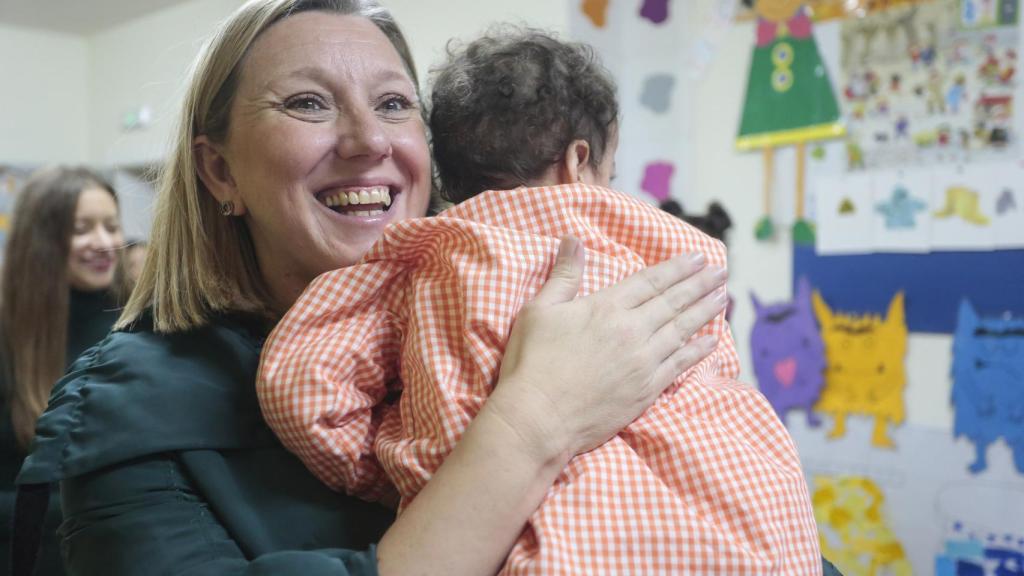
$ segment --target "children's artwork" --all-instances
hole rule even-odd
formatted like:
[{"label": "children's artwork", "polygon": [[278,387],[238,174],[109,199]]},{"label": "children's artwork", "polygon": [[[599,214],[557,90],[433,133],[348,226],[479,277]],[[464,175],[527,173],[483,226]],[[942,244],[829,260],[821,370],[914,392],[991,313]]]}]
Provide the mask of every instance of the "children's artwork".
[{"label": "children's artwork", "polygon": [[764,213],[754,233],[759,240],[769,239],[775,232],[770,216],[773,163],[773,148],[797,144],[797,221],[794,228],[794,241],[813,244],[813,232],[803,217],[804,199],[805,143],[838,137],[845,132],[839,120],[839,110],[829,76],[813,35],[811,17],[802,0],[757,0],[753,6],[757,14],[756,41],[749,71],[746,93],[737,139],[737,148],[744,150],[762,149],[765,156]]},{"label": "children's artwork", "polygon": [[660,202],[667,200],[671,193],[670,182],[675,170],[675,166],[670,162],[664,162],[659,161],[649,163],[645,168],[643,177],[640,188],[652,197]]},{"label": "children's artwork", "polygon": [[655,24],[663,24],[669,17],[669,0],[642,0],[642,4],[639,13],[641,17],[646,19]]},{"label": "children's artwork", "polygon": [[675,77],[667,74],[655,74],[645,78],[640,100],[641,104],[648,109],[657,114],[663,114],[667,112],[671,105],[672,92],[675,84]]},{"label": "children's artwork", "polygon": [[[1013,157],[1017,51],[1016,0],[938,0],[927,3],[906,4],[842,22],[841,87],[844,114],[848,123],[849,169],[907,166],[955,160],[962,161]],[[995,14],[992,18],[979,16],[983,12]]]},{"label": "children's artwork", "polygon": [[[814,22],[823,22],[836,19],[859,18],[895,7],[925,2],[931,0],[806,0],[805,4],[811,14]],[[756,16],[752,10],[742,10],[736,16],[737,21],[753,20]]]},{"label": "children's artwork", "polygon": [[679,41],[687,37],[689,22],[673,13],[682,6],[669,0],[643,0],[636,2],[612,2],[608,0],[570,0],[569,29],[573,39],[590,45],[618,85],[620,111],[619,144],[616,160],[615,188],[632,195],[661,202],[672,197],[685,201],[686,179],[672,176],[684,174],[690,158],[691,140],[679,136],[689,132],[689,115],[691,108],[687,103],[693,91],[685,62],[692,54],[692,43]]},{"label": "children's artwork", "polygon": [[936,557],[935,576],[984,576],[988,574],[1020,576],[1024,574],[1024,532],[1014,532],[995,533],[984,530],[972,530],[957,521],[951,529],[952,534],[946,542],[943,552]]},{"label": "children's artwork", "polygon": [[912,570],[903,546],[892,530],[884,492],[869,478],[857,476],[840,476],[834,477],[819,475],[814,477],[812,500],[819,529],[822,555],[832,561],[841,572],[848,576],[874,576],[878,574],[889,574],[895,576],[911,576]]},{"label": "children's artwork", "polygon": [[976,457],[968,468],[975,474],[982,472],[988,467],[986,455],[989,446],[1001,438],[1011,447],[1017,471],[1024,474],[1024,317],[980,318],[969,301],[963,300],[960,306],[957,329],[954,335],[952,375],[953,379],[952,400],[955,412],[954,437],[965,437],[975,445]]},{"label": "children's artwork", "polygon": [[885,318],[870,314],[857,315],[833,312],[818,291],[814,291],[812,299],[824,342],[827,362],[824,388],[814,410],[834,416],[834,427],[829,433],[830,438],[843,437],[846,429],[846,420],[849,415],[862,415],[875,418],[871,444],[878,447],[891,448],[896,447],[888,433],[888,426],[902,423],[905,415],[903,392],[906,383],[905,358],[908,332],[904,318],[904,298],[901,291],[892,298]]},{"label": "children's artwork", "polygon": [[607,22],[607,13],[609,0],[582,0],[580,7],[581,12],[586,16],[593,25],[598,28],[604,28]]},{"label": "children's artwork", "polygon": [[934,250],[991,250],[996,248],[993,221],[997,191],[993,188],[991,175],[988,169],[981,166],[973,165],[971,167],[958,169],[937,169],[933,171],[933,185],[929,209],[932,221],[930,246]]},{"label": "children's artwork", "polygon": [[842,177],[823,177],[815,180],[813,192],[815,197],[817,227],[815,247],[819,254],[856,254],[869,253],[874,250],[873,229],[876,211],[875,193],[872,178],[864,174],[852,174]]},{"label": "children's artwork", "polygon": [[988,194],[989,198],[994,197],[994,206],[989,213],[992,219],[994,242],[997,248],[1006,249],[1014,248],[1019,249],[1024,248],[1024,181],[1024,170],[1018,165],[1005,165],[989,171],[990,178]]},{"label": "children's artwork", "polygon": [[809,427],[820,426],[820,419],[811,411],[820,394],[824,383],[825,356],[824,347],[815,319],[811,302],[811,287],[806,279],[800,279],[794,301],[763,305],[752,292],[751,297],[755,310],[756,318],[751,334],[751,351],[759,389],[776,411],[784,423],[787,411],[795,409],[805,410]]},{"label": "children's artwork", "polygon": [[874,252],[898,252],[902,253],[925,252],[930,251],[931,227],[931,179],[929,174],[923,171],[903,172],[888,171],[873,174],[874,204],[872,218],[872,243]]}]

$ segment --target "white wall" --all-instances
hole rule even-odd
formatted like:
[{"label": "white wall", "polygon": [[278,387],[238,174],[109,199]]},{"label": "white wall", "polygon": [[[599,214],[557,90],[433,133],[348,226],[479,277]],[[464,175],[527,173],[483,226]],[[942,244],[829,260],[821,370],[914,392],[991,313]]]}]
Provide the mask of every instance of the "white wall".
[{"label": "white wall", "polygon": [[[736,153],[733,147],[744,94],[754,35],[752,22],[732,26],[717,45],[714,58],[696,85],[691,137],[694,144],[693,199],[685,198],[689,206],[704,206],[711,199],[720,199],[733,217],[734,227],[730,232],[730,289],[736,299],[732,328],[740,353],[744,380],[754,382],[750,357],[749,336],[755,315],[748,295],[753,290],[762,301],[790,300],[792,265],[791,241],[785,234],[771,244],[755,241],[753,232],[756,221],[761,216],[762,158],[759,153]],[[951,351],[951,336],[911,334],[907,359],[908,383],[906,391],[907,423],[946,429],[952,427],[952,409],[949,402]],[[791,196],[793,177],[793,156],[776,155],[776,171],[781,173],[777,179],[776,196]],[[688,17],[706,22],[717,0],[697,0]],[[792,207],[791,203],[780,201],[778,205]]]},{"label": "white wall", "polygon": [[472,39],[492,23],[509,22],[543,28],[563,34],[568,30],[569,4],[547,0],[521,0],[514,2],[491,0],[381,0],[393,12],[408,40],[421,78],[421,83],[425,85],[429,68],[443,59],[445,46],[451,38]]},{"label": "white wall", "polygon": [[0,76],[3,80],[0,86],[0,163],[29,166],[61,162],[82,163],[88,160],[89,45],[86,39],[70,35],[0,25]]},{"label": "white wall", "polygon": [[[206,37],[210,35],[218,23],[241,4],[241,0],[192,0],[102,32],[89,39],[92,49],[89,119],[91,160],[99,166],[136,165],[158,162],[167,149],[174,117],[181,100],[183,83],[190,65]],[[122,120],[125,115],[144,106],[150,106],[154,115],[153,123],[145,129],[130,131],[122,130]]]}]

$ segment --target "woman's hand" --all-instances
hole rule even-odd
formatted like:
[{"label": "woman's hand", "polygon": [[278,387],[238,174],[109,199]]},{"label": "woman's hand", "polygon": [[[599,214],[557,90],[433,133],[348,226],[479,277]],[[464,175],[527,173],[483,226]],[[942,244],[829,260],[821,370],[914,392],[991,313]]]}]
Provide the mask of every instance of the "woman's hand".
[{"label": "woman's hand", "polygon": [[565,458],[597,447],[637,418],[677,376],[706,357],[716,347],[717,340],[710,335],[688,342],[691,336],[726,308],[725,270],[707,266],[702,255],[681,256],[643,270],[617,284],[583,298],[574,299],[582,279],[583,253],[576,238],[563,238],[553,273],[533,302],[523,308],[516,321],[503,359],[498,385],[488,404],[542,458]]},{"label": "woman's hand", "polygon": [[600,445],[642,413],[675,377],[705,357],[715,346],[713,339],[682,343],[724,309],[724,272],[705,268],[703,261],[681,257],[649,268],[617,284],[585,298],[575,299],[582,278],[583,256],[576,239],[563,239],[556,264],[546,285],[518,317],[504,357],[498,385],[440,468],[388,531],[376,550],[381,576],[426,574],[473,575],[496,574],[527,520],[573,455]]}]

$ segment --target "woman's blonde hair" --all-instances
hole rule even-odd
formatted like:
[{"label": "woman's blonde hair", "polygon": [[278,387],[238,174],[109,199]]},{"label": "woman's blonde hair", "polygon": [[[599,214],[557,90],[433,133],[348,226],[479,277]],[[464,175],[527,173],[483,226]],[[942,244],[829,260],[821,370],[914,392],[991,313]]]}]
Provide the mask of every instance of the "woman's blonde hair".
[{"label": "woman's blonde hair", "polygon": [[367,18],[385,34],[402,59],[414,85],[419,86],[414,64],[406,41],[391,13],[374,0],[251,0],[231,16],[204,47],[193,64],[172,149],[160,173],[149,254],[136,287],[115,328],[125,328],[150,310],[156,332],[182,331],[204,325],[212,314],[231,311],[252,313],[274,318],[274,304],[259,271],[253,243],[244,220],[220,215],[220,207],[198,177],[194,140],[201,134],[218,143],[224,143],[228,132],[230,111],[245,56],[257,37],[276,23],[300,12],[321,11]]},{"label": "woman's blonde hair", "polygon": [[[100,176],[84,168],[54,167],[34,173],[19,194],[12,215],[12,225],[4,251],[4,268],[0,286],[0,361],[9,388],[3,391],[10,409],[13,429],[19,445],[26,449],[33,438],[36,420],[45,408],[53,385],[66,370],[66,354],[70,287],[67,267],[78,201],[83,191],[90,188],[99,188],[109,192],[117,203],[117,196],[112,186]],[[125,294],[124,275],[119,269],[110,290],[112,306]]]}]

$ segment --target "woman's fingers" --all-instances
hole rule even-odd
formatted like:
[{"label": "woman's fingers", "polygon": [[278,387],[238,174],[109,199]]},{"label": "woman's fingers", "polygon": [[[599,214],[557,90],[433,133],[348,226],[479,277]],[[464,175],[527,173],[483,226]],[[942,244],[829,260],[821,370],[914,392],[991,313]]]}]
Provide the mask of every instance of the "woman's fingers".
[{"label": "woman's fingers", "polygon": [[570,301],[575,298],[582,280],[584,265],[584,252],[581,247],[578,239],[572,236],[563,236],[560,242],[556,260],[548,279],[535,296],[532,303],[541,307]]},{"label": "woman's fingers", "polygon": [[686,344],[689,339],[702,327],[707,324],[724,311],[727,303],[727,296],[724,288],[719,288],[705,295],[695,302],[688,305],[680,312],[674,315],[670,321],[664,323],[652,336],[649,343],[652,352],[658,360],[662,361],[676,353],[685,343],[688,347],[694,343]]},{"label": "woman's fingers", "polygon": [[644,269],[608,289],[609,293],[626,309],[632,309],[642,305],[695,274],[706,266],[706,258],[701,252],[679,256],[666,260],[658,264]]},{"label": "woman's fingers", "polygon": [[678,347],[658,368],[655,372],[652,380],[652,384],[656,394],[660,394],[685,371],[696,365],[711,353],[718,344],[718,337],[711,335],[705,335],[682,347]]},{"label": "woman's fingers", "polygon": [[[705,268],[670,287],[660,294],[653,297],[636,309],[637,317],[643,321],[653,335],[665,325],[675,322],[681,318],[686,318],[685,313],[689,308],[706,296],[714,292],[725,285],[727,274],[723,268],[710,266]],[[700,323],[696,327],[704,324]]]}]

